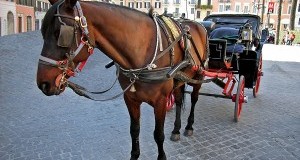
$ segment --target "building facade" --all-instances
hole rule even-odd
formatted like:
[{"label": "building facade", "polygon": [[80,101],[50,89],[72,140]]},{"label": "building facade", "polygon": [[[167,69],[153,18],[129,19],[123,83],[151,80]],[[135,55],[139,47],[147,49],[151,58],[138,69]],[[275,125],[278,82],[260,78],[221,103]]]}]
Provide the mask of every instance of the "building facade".
[{"label": "building facade", "polygon": [[39,30],[41,27],[42,21],[47,11],[50,7],[50,3],[46,0],[0,0],[0,36],[30,31]]},{"label": "building facade", "polygon": [[144,12],[148,12],[151,6],[153,7],[155,11],[159,14],[163,14],[164,13],[169,15],[175,18],[184,17],[188,19],[196,20],[199,21],[205,17],[205,16],[211,12],[212,7],[211,2],[213,1],[209,0],[201,0],[203,1],[197,0],[115,0],[112,2],[118,5],[125,6],[139,10]]},{"label": "building facade", "polygon": [[15,33],[20,33],[24,32],[33,31],[35,30],[34,25],[35,16],[34,11],[34,7],[30,6],[23,5],[19,4],[16,4],[17,22],[16,24],[17,28],[17,32]]},{"label": "building facade", "polygon": [[37,30],[41,29],[43,19],[46,13],[51,6],[49,2],[47,1],[49,0],[35,0],[35,8],[34,6],[35,10],[35,30]]},{"label": "building facade", "polygon": [[[279,1],[277,0],[265,0],[265,4],[262,4],[263,0],[214,0],[214,5],[212,14],[221,13],[235,13],[239,14],[243,13],[254,14],[259,15],[262,19],[263,27],[277,28],[278,15]],[[290,17],[292,5],[292,0],[283,0],[281,14],[281,28],[286,30],[289,26]],[[274,2],[274,7],[273,12],[268,12],[269,4],[269,2]],[[296,17],[296,20],[295,24],[296,24],[300,23],[299,18],[297,19]],[[298,8],[300,7],[299,4],[299,0],[297,0],[298,2]],[[299,8],[297,14],[299,16],[300,10],[299,12]],[[264,7],[264,12],[263,10]]]},{"label": "building facade", "polygon": [[[175,18],[184,17],[192,20],[201,21],[205,17],[211,14],[222,13],[234,13],[241,14],[243,13],[256,14],[262,17],[263,27],[277,28],[279,0],[265,0],[265,4],[261,4],[263,0],[84,0],[87,1],[104,1],[117,4],[118,5],[125,6],[145,12],[149,12],[151,5],[158,14],[162,14],[164,13],[172,16]],[[0,36],[5,35],[24,32],[28,31],[39,30],[41,27],[43,19],[47,11],[51,6],[48,0],[0,0]],[[291,10],[292,0],[283,0],[281,22],[281,28],[284,29],[289,27],[289,21]],[[299,30],[300,28],[300,5],[299,0],[297,0],[297,5],[295,23],[295,28]],[[268,12],[268,6],[269,2],[274,2],[274,9],[272,13]],[[264,7],[264,12],[262,11]]]},{"label": "building facade", "polygon": [[17,21],[16,14],[17,16],[16,9],[16,5],[14,1],[12,0],[6,1],[8,0],[0,0],[0,36],[6,35],[13,34],[17,32]]},{"label": "building facade", "polygon": [[[176,18],[181,17],[183,13],[186,18],[194,20],[199,21],[203,20],[203,18],[211,14],[223,13],[244,14],[255,14],[261,16],[262,18],[263,27],[277,28],[279,0],[265,0],[265,4],[262,4],[263,0],[115,0],[112,2],[118,5],[125,6],[139,10],[144,12],[148,12],[150,6],[153,6],[156,12],[160,14],[166,13]],[[292,0],[283,0],[281,16],[281,28],[285,29],[289,27],[289,20],[291,12],[292,4]],[[300,22],[300,7],[299,0],[297,0],[297,9],[295,23],[295,27],[299,30]],[[269,2],[274,2],[274,8],[272,13],[268,12],[268,6]]]}]

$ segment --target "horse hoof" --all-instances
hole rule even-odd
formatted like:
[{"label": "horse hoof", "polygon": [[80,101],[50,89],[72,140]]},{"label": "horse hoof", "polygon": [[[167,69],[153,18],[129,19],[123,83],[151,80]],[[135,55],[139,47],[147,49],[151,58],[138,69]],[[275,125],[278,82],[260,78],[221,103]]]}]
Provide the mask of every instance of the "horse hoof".
[{"label": "horse hoof", "polygon": [[184,135],[184,136],[188,136],[186,137],[191,136],[193,135],[193,130],[185,130]]},{"label": "horse hoof", "polygon": [[171,141],[176,141],[180,140],[180,134],[172,134],[170,138]]}]

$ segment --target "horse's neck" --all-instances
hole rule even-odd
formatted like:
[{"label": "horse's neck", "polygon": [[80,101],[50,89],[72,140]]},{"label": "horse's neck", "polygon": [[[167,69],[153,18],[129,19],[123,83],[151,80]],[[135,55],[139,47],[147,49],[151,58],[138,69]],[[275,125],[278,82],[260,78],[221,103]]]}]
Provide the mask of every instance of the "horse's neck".
[{"label": "horse's neck", "polygon": [[136,11],[132,11],[128,9],[102,4],[104,5],[95,6],[89,3],[83,6],[83,10],[86,14],[87,19],[91,22],[91,32],[96,44],[98,48],[102,51],[109,57],[123,67],[129,69],[142,67],[151,61],[155,49],[156,39],[156,31],[155,24],[152,19],[148,17],[144,14]]}]

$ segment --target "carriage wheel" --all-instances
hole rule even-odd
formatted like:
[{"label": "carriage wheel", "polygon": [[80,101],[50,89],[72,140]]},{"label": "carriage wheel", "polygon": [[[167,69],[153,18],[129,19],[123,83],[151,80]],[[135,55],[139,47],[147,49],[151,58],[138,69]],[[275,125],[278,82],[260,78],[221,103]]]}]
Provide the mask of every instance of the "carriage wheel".
[{"label": "carriage wheel", "polygon": [[233,100],[235,100],[235,104],[234,119],[235,122],[238,122],[242,108],[243,103],[247,101],[245,101],[244,91],[245,83],[245,79],[243,75],[241,75],[239,81],[238,85],[237,92],[234,96],[233,94]]},{"label": "carriage wheel", "polygon": [[257,76],[256,80],[255,85],[253,88],[253,95],[256,99],[259,90],[261,78],[262,74],[263,76],[262,67],[262,56],[260,56],[260,58],[257,72]]}]

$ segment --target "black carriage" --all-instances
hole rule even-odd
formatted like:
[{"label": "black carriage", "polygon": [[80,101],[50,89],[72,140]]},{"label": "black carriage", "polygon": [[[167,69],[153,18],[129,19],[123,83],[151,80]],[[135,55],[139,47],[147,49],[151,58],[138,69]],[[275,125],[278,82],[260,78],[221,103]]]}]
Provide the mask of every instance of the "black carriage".
[{"label": "black carriage", "polygon": [[[209,52],[210,52],[208,65],[208,69],[202,73],[207,77],[212,77],[215,79],[212,81],[223,89],[223,94],[221,95],[202,93],[199,94],[218,97],[229,98],[235,103],[234,121],[237,122],[241,112],[243,103],[247,103],[247,97],[244,93],[244,88],[249,88],[253,89],[253,96],[256,97],[259,89],[261,76],[263,75],[262,68],[262,53],[261,32],[262,34],[261,28],[260,17],[256,15],[246,14],[240,14],[236,15],[230,14],[216,14],[207,16],[202,23],[207,30],[209,37]],[[238,83],[236,94],[231,94],[236,83]]]}]

